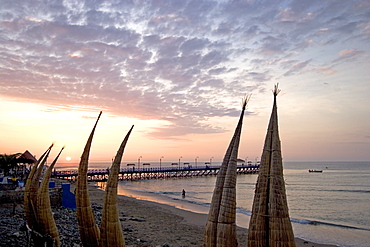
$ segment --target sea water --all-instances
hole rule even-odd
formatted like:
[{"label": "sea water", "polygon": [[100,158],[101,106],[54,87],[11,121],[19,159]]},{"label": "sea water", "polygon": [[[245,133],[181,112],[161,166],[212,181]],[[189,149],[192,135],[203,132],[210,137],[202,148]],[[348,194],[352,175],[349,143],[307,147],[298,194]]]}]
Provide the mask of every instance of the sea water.
[{"label": "sea water", "polygon": [[[370,162],[284,162],[284,176],[290,216],[295,236],[310,241],[343,246],[370,247]],[[118,193],[136,198],[163,203],[194,212],[208,214],[210,204],[216,180],[216,176],[176,178],[132,181],[119,181]],[[244,174],[237,176],[237,225],[248,228],[257,178],[259,174]],[[110,163],[90,162],[89,168],[94,169],[110,167]],[[67,167],[62,163],[61,169],[76,169],[77,164],[73,164]],[[308,169],[322,170],[322,173],[309,173]],[[159,162],[151,162],[149,167],[159,167]],[[162,167],[171,165],[171,163],[161,163]],[[212,161],[212,166],[221,164]],[[182,196],[182,189],[186,192],[185,197]],[[121,167],[125,168],[124,161]]]},{"label": "sea water", "polygon": [[[370,246],[370,162],[284,162],[284,174],[289,210],[295,236],[314,242],[332,244],[340,246]],[[119,193],[141,199],[150,200],[164,203],[195,212],[208,213],[216,179],[214,175],[204,177],[196,177],[132,181],[123,181],[119,183]],[[248,228],[253,200],[257,174],[246,174],[237,176],[237,225]],[[308,173],[309,169],[323,170],[323,173]],[[185,197],[182,196],[182,189],[186,192]]]}]

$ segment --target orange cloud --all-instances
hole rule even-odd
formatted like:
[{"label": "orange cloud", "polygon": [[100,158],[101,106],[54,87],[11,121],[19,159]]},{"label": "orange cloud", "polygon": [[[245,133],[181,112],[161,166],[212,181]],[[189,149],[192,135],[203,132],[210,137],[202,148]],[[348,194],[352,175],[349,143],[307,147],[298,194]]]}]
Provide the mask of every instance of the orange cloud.
[{"label": "orange cloud", "polygon": [[336,73],[337,71],[331,68],[327,67],[323,67],[319,68],[316,68],[317,71],[331,75]]}]

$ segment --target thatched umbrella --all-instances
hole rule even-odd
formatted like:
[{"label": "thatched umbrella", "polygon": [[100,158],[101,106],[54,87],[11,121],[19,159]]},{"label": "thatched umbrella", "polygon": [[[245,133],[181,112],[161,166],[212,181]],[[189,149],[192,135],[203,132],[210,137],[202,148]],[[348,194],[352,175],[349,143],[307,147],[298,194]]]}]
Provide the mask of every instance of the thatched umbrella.
[{"label": "thatched umbrella", "polygon": [[117,202],[117,195],[118,177],[120,169],[120,165],[125,147],[131,132],[134,126],[133,125],[122,142],[120,147],[116,155],[112,165],[106,187],[106,189],[102,217],[100,229],[100,247],[108,247],[110,246],[121,247],[125,246],[125,241],[121,225],[119,218],[119,212]]},{"label": "thatched umbrella", "polygon": [[64,146],[51,164],[48,168],[44,175],[39,189],[37,193],[37,206],[36,210],[38,221],[38,228],[40,232],[43,236],[49,236],[43,240],[48,244],[44,245],[47,246],[60,247],[60,242],[58,230],[55,222],[53,216],[50,203],[49,186],[49,182],[51,175],[53,169],[60,155],[64,148]]},{"label": "thatched umbrella", "polygon": [[237,160],[239,144],[240,139],[244,113],[249,97],[246,97],[242,105],[242,111],[232,139],[227,150],[218,174],[210,208],[207,221],[204,240],[204,246],[210,247],[217,246],[237,246],[236,223],[236,178]]},{"label": "thatched umbrella", "polygon": [[289,216],[286,194],[283,172],[281,149],[278,128],[278,122],[276,98],[280,91],[277,84],[273,92],[274,98],[273,107],[265,140],[263,151],[261,158],[260,168],[256,186],[248,234],[248,247],[276,247],[278,246],[291,247],[295,246],[294,236]]},{"label": "thatched umbrella", "polygon": [[80,162],[78,170],[78,176],[76,184],[76,211],[81,241],[84,247],[98,247],[99,244],[100,232],[95,220],[90,201],[87,184],[88,184],[87,178],[88,164],[89,155],[92,141],[95,130],[100,117],[102,113],[101,111],[89,137],[84,149]]},{"label": "thatched umbrella", "polygon": [[20,155],[17,159],[17,163],[33,164],[37,162],[37,160],[27,149],[25,152]]}]

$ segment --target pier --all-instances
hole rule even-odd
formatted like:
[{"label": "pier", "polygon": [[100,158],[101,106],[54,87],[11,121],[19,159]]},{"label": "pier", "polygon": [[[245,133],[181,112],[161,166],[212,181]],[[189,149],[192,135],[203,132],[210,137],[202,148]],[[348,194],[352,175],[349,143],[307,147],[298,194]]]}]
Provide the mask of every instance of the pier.
[{"label": "pier", "polygon": [[[119,180],[134,180],[157,179],[178,178],[193,177],[206,176],[217,175],[220,169],[220,166],[211,166],[205,165],[207,166],[191,167],[193,166],[182,167],[138,168],[133,167],[127,168],[121,168],[119,174]],[[89,169],[87,174],[88,178],[88,181],[107,181],[109,174],[109,169]],[[75,180],[78,175],[77,170],[65,170],[61,171],[54,171],[51,177],[70,180]],[[259,164],[253,165],[247,164],[249,165],[237,165],[237,174],[253,174],[258,173],[259,169]]]}]

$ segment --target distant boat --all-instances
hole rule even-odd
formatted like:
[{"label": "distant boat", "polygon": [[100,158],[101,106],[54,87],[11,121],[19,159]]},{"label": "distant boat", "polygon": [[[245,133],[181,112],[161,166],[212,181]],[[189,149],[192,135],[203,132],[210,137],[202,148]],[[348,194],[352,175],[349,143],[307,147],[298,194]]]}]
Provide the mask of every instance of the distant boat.
[{"label": "distant boat", "polygon": [[321,173],[324,171],[322,170],[310,170],[312,169],[308,170],[310,173]]}]

